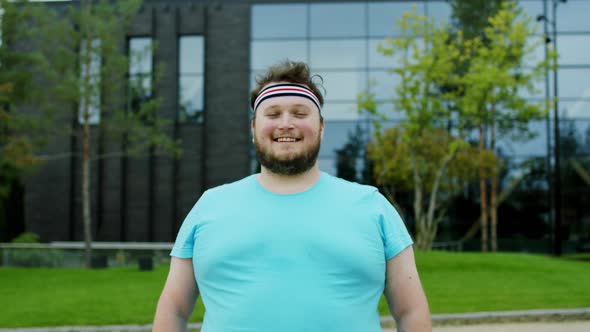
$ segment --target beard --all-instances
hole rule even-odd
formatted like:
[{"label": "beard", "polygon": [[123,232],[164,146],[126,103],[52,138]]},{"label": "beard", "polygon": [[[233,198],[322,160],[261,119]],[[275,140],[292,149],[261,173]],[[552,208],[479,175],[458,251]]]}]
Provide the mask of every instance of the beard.
[{"label": "beard", "polygon": [[261,165],[271,172],[280,175],[299,175],[311,169],[315,164],[319,154],[321,142],[320,135],[318,135],[314,143],[304,151],[298,154],[284,158],[279,158],[268,148],[261,146],[254,135],[254,145],[257,158]]}]

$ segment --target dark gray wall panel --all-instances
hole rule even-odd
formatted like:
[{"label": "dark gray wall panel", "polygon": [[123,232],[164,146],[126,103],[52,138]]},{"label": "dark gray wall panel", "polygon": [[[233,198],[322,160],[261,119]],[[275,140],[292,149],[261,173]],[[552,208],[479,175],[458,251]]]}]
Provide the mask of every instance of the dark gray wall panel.
[{"label": "dark gray wall panel", "polygon": [[229,5],[217,4],[208,8],[206,42],[205,98],[206,112],[205,118],[206,138],[206,187],[211,187],[236,180],[248,174],[248,137],[249,58],[250,36],[250,6],[235,4]]}]

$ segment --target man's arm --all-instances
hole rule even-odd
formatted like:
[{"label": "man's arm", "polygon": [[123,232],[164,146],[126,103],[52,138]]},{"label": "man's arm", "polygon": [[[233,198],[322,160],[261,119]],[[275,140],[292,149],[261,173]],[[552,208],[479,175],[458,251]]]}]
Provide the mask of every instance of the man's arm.
[{"label": "man's arm", "polygon": [[432,328],[429,310],[428,303],[419,278],[415,263],[413,248],[410,246],[386,262],[386,276],[385,295],[392,315],[396,321],[398,332],[421,332],[426,331],[431,332]]},{"label": "man's arm", "polygon": [[158,303],[153,326],[153,332],[175,332],[186,331],[188,320],[198,297],[199,293],[193,270],[192,259],[187,259],[172,257],[171,259],[170,270],[163,290]]}]

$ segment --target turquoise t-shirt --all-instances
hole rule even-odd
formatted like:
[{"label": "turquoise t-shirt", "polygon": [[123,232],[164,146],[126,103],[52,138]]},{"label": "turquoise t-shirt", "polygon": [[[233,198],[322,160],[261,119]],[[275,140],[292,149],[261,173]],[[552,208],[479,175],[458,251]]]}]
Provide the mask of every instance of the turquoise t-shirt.
[{"label": "turquoise t-shirt", "polygon": [[206,311],[201,332],[303,332],[374,332],[381,331],[377,304],[384,289],[386,261],[413,243],[399,215],[389,202],[373,187],[352,183],[324,173],[313,187],[301,193],[284,195],[269,192],[260,185],[255,175],[206,191],[186,218],[180,230],[171,255],[182,258],[192,258],[196,279]]}]

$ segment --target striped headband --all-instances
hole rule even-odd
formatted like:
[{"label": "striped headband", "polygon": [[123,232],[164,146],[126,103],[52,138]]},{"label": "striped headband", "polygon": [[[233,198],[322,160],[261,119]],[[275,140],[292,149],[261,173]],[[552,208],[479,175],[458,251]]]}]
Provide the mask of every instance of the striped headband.
[{"label": "striped headband", "polygon": [[310,99],[316,106],[321,113],[320,102],[316,95],[308,88],[304,86],[296,84],[277,84],[268,87],[264,89],[259,93],[254,102],[253,106],[254,112],[263,101],[273,97],[292,96],[298,96]]}]

